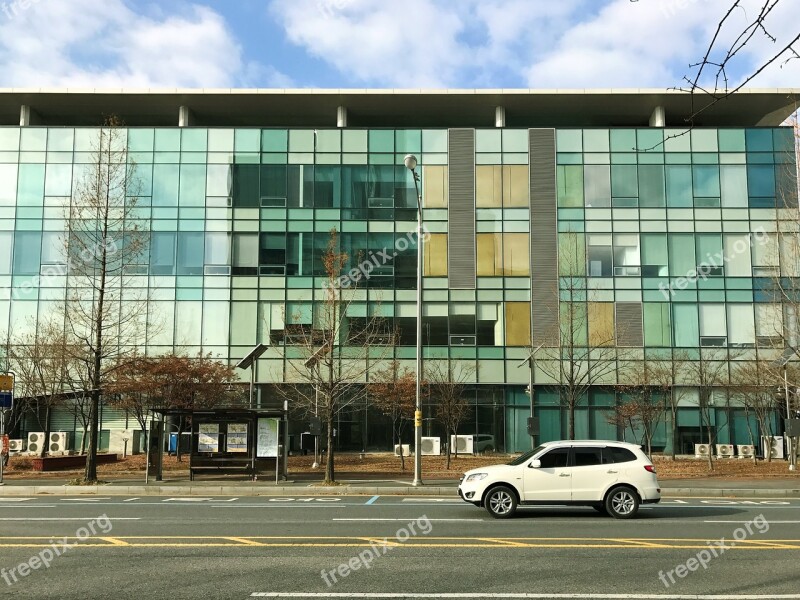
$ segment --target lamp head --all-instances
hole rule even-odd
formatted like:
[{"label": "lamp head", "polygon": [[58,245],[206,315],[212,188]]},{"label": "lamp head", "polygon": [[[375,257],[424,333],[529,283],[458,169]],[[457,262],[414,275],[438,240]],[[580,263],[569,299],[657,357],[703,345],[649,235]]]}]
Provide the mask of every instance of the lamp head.
[{"label": "lamp head", "polygon": [[417,168],[418,161],[416,155],[410,154],[405,156],[404,160],[404,164],[409,170],[413,171]]}]

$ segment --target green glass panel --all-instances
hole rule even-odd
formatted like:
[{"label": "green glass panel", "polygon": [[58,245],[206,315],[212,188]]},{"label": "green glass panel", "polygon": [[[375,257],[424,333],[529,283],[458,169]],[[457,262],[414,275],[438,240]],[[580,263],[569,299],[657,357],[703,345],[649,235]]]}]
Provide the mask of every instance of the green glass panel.
[{"label": "green glass panel", "polygon": [[47,148],[49,152],[72,152],[73,148],[74,130],[70,128],[51,128],[48,133]]},{"label": "green glass panel", "polygon": [[795,154],[795,132],[793,127],[780,127],[773,130],[773,135],[774,151],[777,153],[787,153],[793,155]]},{"label": "green glass panel", "polygon": [[745,131],[742,129],[720,129],[718,132],[718,143],[720,152],[744,152],[746,147],[745,144]]},{"label": "green glass panel", "polygon": [[[723,262],[722,242],[722,238],[721,234],[707,234],[697,234],[696,239],[696,265],[722,266]],[[723,281],[720,277],[719,282]]]},{"label": "green glass panel", "polygon": [[638,169],[640,206],[645,207],[661,207],[665,206],[665,174],[664,167],[659,165],[640,165]]},{"label": "green glass panel", "polygon": [[611,180],[612,198],[633,198],[638,197],[637,167],[629,165],[612,165],[611,170]]},{"label": "green glass panel", "polygon": [[645,346],[650,347],[671,347],[672,331],[670,319],[670,305],[667,303],[643,303],[643,318],[644,326]]},{"label": "green glass panel", "polygon": [[207,143],[208,133],[207,129],[193,128],[182,129],[181,151],[186,152],[205,152],[207,149]]},{"label": "green glass panel", "polygon": [[345,130],[343,133],[343,152],[366,153],[368,150],[368,136],[366,130]]},{"label": "green glass panel", "polygon": [[761,129],[746,129],[746,142],[747,152],[773,152],[773,129],[767,128]]},{"label": "green glass panel", "polygon": [[32,205],[41,206],[43,203],[45,180],[45,164],[21,164],[19,167],[17,201],[19,205]]},{"label": "green glass panel", "polygon": [[720,168],[721,184],[721,201],[722,207],[735,207],[744,208],[748,206],[748,190],[747,171],[745,165],[722,165]]},{"label": "green glass panel", "polygon": [[258,153],[261,145],[261,131],[258,129],[237,129],[235,132],[235,139],[234,150],[238,153]]},{"label": "green glass panel", "polygon": [[45,151],[46,147],[47,133],[47,129],[43,128],[23,128],[22,130],[20,148],[21,151]]},{"label": "green glass panel", "polygon": [[395,144],[396,152],[401,153],[409,153],[420,154],[422,151],[422,134],[421,130],[397,130],[395,133]]},{"label": "green glass panel", "polygon": [[528,153],[529,149],[529,141],[528,130],[510,129],[502,129],[502,148],[504,153]]},{"label": "green glass panel", "polygon": [[699,322],[697,309],[697,305],[693,303],[673,303],[672,305],[674,318],[673,323],[675,346],[681,348],[699,346]]},{"label": "green glass panel", "polygon": [[579,165],[583,163],[582,154],[574,153],[557,153],[557,164],[562,165],[562,164]]},{"label": "green glass panel", "polygon": [[155,164],[153,170],[153,198],[152,202],[154,206],[175,206],[178,202],[179,180],[179,169],[178,165],[166,164]]},{"label": "green glass panel", "polygon": [[609,207],[611,203],[611,194],[610,167],[605,165],[586,165],[584,169],[585,202],[587,207]]},{"label": "green glass panel", "polygon": [[636,130],[632,129],[613,129],[610,131],[611,151],[614,152],[635,152],[637,145],[636,134]]},{"label": "green glass panel", "polygon": [[694,192],[694,196],[700,198],[719,198],[721,194],[720,188],[719,171],[719,167],[712,165],[697,165],[692,167]]},{"label": "green glass panel", "polygon": [[584,203],[584,196],[583,167],[579,165],[570,166],[558,165],[557,170],[558,196],[558,205],[561,207],[583,207]]},{"label": "green glass panel", "polygon": [[70,196],[72,189],[72,164],[48,164],[46,168],[46,175],[45,196]]},{"label": "green glass panel", "polygon": [[668,234],[669,261],[669,269],[670,275],[677,277],[685,277],[696,268],[694,235],[688,234]]},{"label": "green glass panel", "polygon": [[283,153],[287,152],[288,146],[288,131],[284,129],[266,129],[262,131],[262,152],[276,152]]},{"label": "green glass panel", "polygon": [[179,203],[182,206],[203,206],[205,203],[206,165],[195,165],[181,165],[180,170]]},{"label": "green glass panel", "polygon": [[476,151],[478,153],[502,153],[502,134],[500,130],[496,129],[480,129],[476,131],[475,137]]},{"label": "green glass panel", "polygon": [[667,165],[666,170],[667,198],[668,207],[689,207],[693,206],[692,180],[692,174],[691,167],[680,165]]},{"label": "green glass panel", "polygon": [[395,153],[394,140],[394,130],[371,130],[368,132],[369,142],[369,153]]},{"label": "green glass panel", "polygon": [[180,141],[181,133],[180,129],[171,128],[169,129],[155,129],[155,136],[154,151],[159,152],[180,152]]},{"label": "green glass panel", "polygon": [[582,153],[583,151],[582,130],[578,129],[559,129],[557,132],[557,152]]},{"label": "green glass panel", "polygon": [[326,153],[337,153],[341,152],[341,131],[337,130],[318,130],[317,135],[317,144],[316,148],[317,152]]},{"label": "green glass panel", "polygon": [[691,138],[692,152],[718,152],[717,130],[713,129],[700,129],[696,128],[691,131]]},{"label": "green glass panel", "polygon": [[637,132],[637,147],[640,152],[652,151],[653,152],[663,152],[663,148],[664,134],[662,129],[639,129]]},{"label": "green glass panel", "polygon": [[[128,150],[132,152],[152,152],[154,148],[155,131],[153,129],[143,128],[132,128],[128,130]],[[82,132],[78,129],[78,136]],[[81,148],[79,149],[83,150],[86,148]]]},{"label": "green glass panel", "polygon": [[587,129],[583,131],[583,144],[584,152],[597,152],[606,153],[610,151],[609,140],[609,131],[606,129]]},{"label": "green glass panel", "polygon": [[775,170],[773,165],[749,165],[747,168],[748,188],[750,197],[775,197],[776,186],[775,179]]},{"label": "green glass panel", "polygon": [[2,127],[0,130],[0,151],[16,151],[19,149],[20,139],[20,128]]},{"label": "green glass panel", "polygon": [[448,153],[448,134],[447,130],[423,130],[423,151],[426,153]]},{"label": "green glass panel", "polygon": [[666,234],[660,233],[641,233],[642,271],[642,277],[663,277],[668,276],[668,266],[669,262],[668,258],[667,239]]}]

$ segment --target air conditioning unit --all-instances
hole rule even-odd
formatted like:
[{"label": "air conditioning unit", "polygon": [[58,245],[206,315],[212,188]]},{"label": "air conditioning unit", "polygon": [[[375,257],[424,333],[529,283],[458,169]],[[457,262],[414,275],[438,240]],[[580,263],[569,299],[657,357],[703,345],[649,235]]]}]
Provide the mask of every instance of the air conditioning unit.
[{"label": "air conditioning unit", "polygon": [[401,450],[403,456],[411,456],[410,449],[410,445],[406,444],[400,445],[394,445],[394,452],[396,456],[400,456]]},{"label": "air conditioning unit", "polygon": [[421,437],[421,455],[441,455],[441,439],[438,437]]},{"label": "air conditioning unit", "polygon": [[695,458],[707,458],[711,451],[711,446],[708,444],[695,444]]},{"label": "air conditioning unit", "polygon": [[68,434],[64,432],[54,432],[50,434],[49,440],[48,451],[50,453],[62,453],[68,451]]},{"label": "air conditioning unit", "polygon": [[762,445],[764,456],[779,459],[784,458],[784,443],[783,436],[762,436]]},{"label": "air conditioning unit", "polygon": [[730,444],[716,444],[717,456],[719,458],[732,458],[734,455],[734,446]]},{"label": "air conditioning unit", "polygon": [[751,445],[738,445],[737,449],[739,458],[752,458],[755,454],[755,446]]},{"label": "air conditioning unit", "polygon": [[45,443],[45,439],[44,432],[28,432],[27,448],[27,452],[34,454],[40,454],[43,446]]},{"label": "air conditioning unit", "polygon": [[25,441],[21,439],[9,439],[9,453],[22,453],[25,449]]},{"label": "air conditioning unit", "polygon": [[474,454],[473,445],[473,435],[459,435],[457,436],[450,436],[451,454]]}]

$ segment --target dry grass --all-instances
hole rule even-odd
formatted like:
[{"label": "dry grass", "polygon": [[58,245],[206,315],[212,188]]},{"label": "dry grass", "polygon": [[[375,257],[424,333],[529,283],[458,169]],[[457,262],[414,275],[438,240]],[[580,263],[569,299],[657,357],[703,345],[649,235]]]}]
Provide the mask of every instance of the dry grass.
[{"label": "dry grass", "polygon": [[[714,460],[714,471],[709,471],[707,460],[681,459],[673,461],[666,457],[655,456],[654,462],[660,479],[723,478],[741,479],[800,478],[800,472],[789,472],[787,462],[782,460],[768,462],[760,461],[754,465],[751,460],[735,459]],[[368,453],[362,459],[358,453],[342,453],[335,456],[337,477],[341,479],[378,477],[409,478],[413,475],[413,456],[405,459],[405,470],[401,471],[399,458],[390,453]],[[489,454],[482,456],[465,456],[451,457],[451,469],[446,469],[446,456],[423,456],[423,472],[427,478],[456,479],[465,471],[487,465],[509,462],[512,456],[503,454]],[[82,469],[43,473],[35,472],[31,470],[31,459],[23,457],[12,457],[5,473],[11,479],[18,478],[59,479],[81,475]],[[144,455],[137,455],[124,458],[112,464],[98,466],[98,476],[102,479],[143,475],[144,468]],[[289,473],[301,475],[322,474],[322,469],[312,469],[313,456],[289,456]],[[163,470],[173,476],[188,475],[188,456],[179,463],[174,456],[164,455]]]}]

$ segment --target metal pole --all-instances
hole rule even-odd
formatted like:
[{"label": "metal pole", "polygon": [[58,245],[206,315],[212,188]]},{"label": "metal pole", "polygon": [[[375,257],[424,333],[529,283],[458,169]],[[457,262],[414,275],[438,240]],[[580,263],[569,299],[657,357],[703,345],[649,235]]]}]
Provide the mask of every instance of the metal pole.
[{"label": "metal pole", "polygon": [[[319,435],[315,433],[314,438],[314,462],[312,466],[315,469],[319,467]],[[318,419],[318,397],[319,387],[315,385],[315,418]]]},{"label": "metal pole", "polygon": [[[530,368],[529,388],[530,398],[530,416],[532,420],[534,417],[534,395],[533,391],[534,377],[534,364],[533,353],[530,358],[529,364]],[[535,438],[535,434],[531,434],[531,449],[536,448]]]},{"label": "metal pole", "polygon": [[254,394],[254,389],[255,367],[255,359],[250,367],[250,371],[251,371],[250,375],[249,398],[249,406],[250,410],[253,410]]},{"label": "metal pole", "polygon": [[[789,390],[788,385],[787,364],[785,363],[783,368],[784,374],[784,378],[785,398],[787,414],[786,420],[787,426],[790,416],[790,411]],[[786,434],[787,445],[787,449],[789,456],[789,471],[795,471],[796,467],[794,463],[794,456],[792,444],[792,439]]]},{"label": "metal pole", "polygon": [[[5,434],[5,409],[0,407],[0,441]],[[4,471],[4,464],[6,459],[6,455],[0,453],[0,486],[4,485],[4,479],[3,481]]]},{"label": "metal pole", "polygon": [[415,424],[414,480],[411,485],[418,486],[423,484],[421,476],[422,464],[421,458],[422,434],[421,382],[423,378],[422,345],[422,326],[423,290],[422,281],[423,269],[422,210],[421,206],[422,200],[416,171],[412,171],[418,198],[417,231],[418,258],[417,263],[417,311],[416,334],[416,373]]}]

